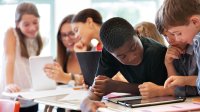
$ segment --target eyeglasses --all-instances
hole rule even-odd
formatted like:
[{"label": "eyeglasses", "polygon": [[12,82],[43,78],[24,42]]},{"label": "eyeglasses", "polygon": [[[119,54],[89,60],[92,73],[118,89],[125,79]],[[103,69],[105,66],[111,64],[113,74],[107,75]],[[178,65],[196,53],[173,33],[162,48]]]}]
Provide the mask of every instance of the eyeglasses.
[{"label": "eyeglasses", "polygon": [[60,36],[60,37],[63,41],[66,37],[75,38],[74,35],[75,35],[74,32],[70,31],[67,33],[62,33],[61,31]]}]

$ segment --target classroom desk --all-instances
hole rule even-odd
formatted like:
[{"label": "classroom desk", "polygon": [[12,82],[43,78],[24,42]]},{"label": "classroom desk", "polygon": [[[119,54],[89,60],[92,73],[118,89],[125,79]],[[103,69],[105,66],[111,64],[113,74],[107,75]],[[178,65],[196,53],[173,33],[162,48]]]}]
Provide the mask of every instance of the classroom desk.
[{"label": "classroom desk", "polygon": [[[80,110],[80,104],[83,99],[87,96],[87,90],[81,90],[83,89],[77,90],[72,89],[74,88],[68,88],[65,86],[63,87],[57,89],[59,90],[54,90],[52,91],[50,90],[42,92],[23,92],[19,95],[25,96],[28,98],[33,98],[33,101],[39,103],[47,105],[49,105],[64,108],[71,110]],[[184,110],[184,112],[187,111],[186,112],[190,110],[190,112],[194,110],[198,110],[200,112],[200,103],[195,104],[190,100],[193,98],[187,98],[185,102],[178,103],[174,103],[162,105],[149,106],[147,107],[131,108],[123,106],[116,104],[110,102],[104,101],[108,107],[109,108],[100,108],[99,107],[98,112],[160,112],[167,111],[171,108],[174,108],[174,112],[178,110],[179,108],[179,112],[180,112],[180,109]],[[16,94],[11,94],[14,95],[18,95]],[[59,94],[56,92],[60,92]]]},{"label": "classroom desk", "polygon": [[[88,91],[84,89],[81,89],[76,90],[73,88],[67,85],[61,85],[63,86],[58,86],[56,89],[52,90],[35,91],[29,90],[24,90],[20,92],[12,93],[3,92],[2,95],[12,98],[17,99],[31,100],[35,102],[58,107],[65,108],[72,110],[80,110],[80,106],[79,106],[81,101],[86,97]],[[77,89],[77,87],[75,88]]]},{"label": "classroom desk", "polygon": [[82,101],[87,95],[87,91],[85,90],[74,90],[73,93],[61,95],[51,96],[47,97],[39,98],[34,99],[34,102],[40,103],[42,104],[54,106],[62,108],[65,108],[71,110],[80,110],[80,104]]},{"label": "classroom desk", "polygon": [[[195,112],[193,111],[197,112],[200,111],[200,103],[196,104],[192,103],[191,100],[193,98],[187,98],[185,102],[175,103],[160,105],[151,106],[145,107],[131,108],[123,106],[113,103],[105,101],[104,101],[108,107],[109,108],[100,108],[99,107],[98,112],[158,112],[169,111],[173,110],[173,112],[181,111],[188,112],[186,111]],[[68,95],[57,95],[59,96],[54,96],[41,98],[35,99],[35,102],[54,106],[68,109],[73,110],[80,110],[80,106],[81,100],[60,100],[66,97]],[[82,93],[85,94],[87,93]],[[80,97],[83,95],[79,96]],[[185,108],[182,108],[183,107]]]}]

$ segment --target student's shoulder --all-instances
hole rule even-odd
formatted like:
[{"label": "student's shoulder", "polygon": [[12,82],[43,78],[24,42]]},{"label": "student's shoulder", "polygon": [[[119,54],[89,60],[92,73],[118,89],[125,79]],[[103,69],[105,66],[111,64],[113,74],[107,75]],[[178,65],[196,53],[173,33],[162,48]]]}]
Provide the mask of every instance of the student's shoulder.
[{"label": "student's shoulder", "polygon": [[102,54],[107,55],[111,55],[103,46],[102,53]]},{"label": "student's shoulder", "polygon": [[15,29],[11,27],[10,29],[9,27],[5,34],[5,37],[4,42],[6,43],[10,42],[8,43],[16,42],[16,37],[14,31]]},{"label": "student's shoulder", "polygon": [[102,51],[101,58],[104,59],[112,61],[113,62],[118,60],[108,51],[103,47]]},{"label": "student's shoulder", "polygon": [[141,41],[143,45],[143,47],[147,49],[148,50],[154,50],[152,51],[159,50],[167,50],[166,46],[163,45],[157,42],[152,39],[146,38],[141,38]]},{"label": "student's shoulder", "polygon": [[6,38],[10,38],[15,37],[14,29],[15,31],[15,29],[11,27],[9,28],[8,28],[5,34],[6,36]]},{"label": "student's shoulder", "polygon": [[153,39],[143,38],[145,39],[141,40],[143,44],[145,54],[147,54],[153,56],[157,56],[161,55],[161,56],[165,55],[165,54],[167,50],[168,49],[164,46],[152,40]]}]

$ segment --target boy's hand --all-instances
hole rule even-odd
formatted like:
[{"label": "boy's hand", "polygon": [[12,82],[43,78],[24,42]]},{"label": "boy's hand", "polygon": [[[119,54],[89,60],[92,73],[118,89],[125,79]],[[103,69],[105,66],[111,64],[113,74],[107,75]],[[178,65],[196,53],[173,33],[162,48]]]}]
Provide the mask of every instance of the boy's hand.
[{"label": "boy's hand", "polygon": [[154,97],[159,96],[159,91],[158,93],[160,86],[157,85],[151,82],[144,82],[144,83],[138,86],[140,93],[142,97],[142,99],[146,99]]},{"label": "boy's hand", "polygon": [[88,100],[85,100],[82,102],[80,108],[81,106],[81,111],[86,112],[96,112],[99,107],[106,107],[105,103],[98,101],[91,100],[87,99]]},{"label": "boy's hand", "polygon": [[167,88],[177,86],[185,86],[185,82],[187,79],[186,80],[184,76],[171,76],[165,81],[164,88]]},{"label": "boy's hand", "polygon": [[165,58],[165,64],[167,64],[172,63],[174,59],[179,59],[180,55],[184,53],[184,51],[177,47],[171,46],[169,46],[166,53]]},{"label": "boy's hand", "polygon": [[91,88],[92,92],[98,96],[103,96],[110,93],[110,92],[114,92],[112,90],[113,86],[116,86],[112,84],[113,80],[106,76],[100,75],[96,77],[95,78],[94,83]]}]

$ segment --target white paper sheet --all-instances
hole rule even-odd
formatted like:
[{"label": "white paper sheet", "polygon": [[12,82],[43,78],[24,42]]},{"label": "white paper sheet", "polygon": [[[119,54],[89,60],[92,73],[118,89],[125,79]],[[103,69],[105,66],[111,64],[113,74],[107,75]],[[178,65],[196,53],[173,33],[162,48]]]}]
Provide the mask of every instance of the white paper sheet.
[{"label": "white paper sheet", "polygon": [[81,101],[88,95],[88,91],[82,90],[74,90],[76,91],[72,92],[65,97],[59,100],[62,101]]}]

